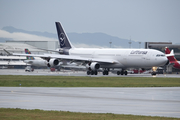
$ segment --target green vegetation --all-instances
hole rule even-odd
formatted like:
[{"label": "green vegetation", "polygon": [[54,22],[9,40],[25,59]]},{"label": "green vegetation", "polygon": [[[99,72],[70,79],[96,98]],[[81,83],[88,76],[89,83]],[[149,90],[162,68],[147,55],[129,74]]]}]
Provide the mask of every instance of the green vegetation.
[{"label": "green vegetation", "polygon": [[11,120],[9,119],[18,120],[25,120],[23,119],[30,120],[35,120],[39,119],[46,120],[121,120],[119,119],[126,120],[179,120],[179,118],[174,118],[158,117],[144,116],[126,115],[114,114],[106,113],[108,114],[96,113],[82,113],[72,112],[54,111],[45,111],[37,109],[33,110],[16,109],[7,108],[9,109],[4,108],[0,108],[0,120]]},{"label": "green vegetation", "polygon": [[30,76],[4,75],[0,75],[0,87],[4,86],[5,87],[19,87],[21,83],[22,88],[23,87],[180,87],[180,79],[178,78],[165,78],[137,77],[89,77],[91,76],[86,77],[82,77],[66,76]]}]

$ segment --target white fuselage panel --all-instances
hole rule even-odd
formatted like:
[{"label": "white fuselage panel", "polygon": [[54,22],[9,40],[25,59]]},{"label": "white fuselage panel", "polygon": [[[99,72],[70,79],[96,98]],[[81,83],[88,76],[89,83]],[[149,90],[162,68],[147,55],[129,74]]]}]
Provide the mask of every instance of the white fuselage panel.
[{"label": "white fuselage panel", "polygon": [[120,63],[112,64],[106,64],[100,63],[102,68],[104,67],[109,68],[125,68],[136,67],[149,68],[155,66],[163,66],[167,61],[165,54],[157,50],[151,49],[105,49],[87,48],[73,48],[75,49],[70,49],[69,54],[72,55],[76,55],[82,57],[95,58],[106,59],[110,59],[118,61]]}]

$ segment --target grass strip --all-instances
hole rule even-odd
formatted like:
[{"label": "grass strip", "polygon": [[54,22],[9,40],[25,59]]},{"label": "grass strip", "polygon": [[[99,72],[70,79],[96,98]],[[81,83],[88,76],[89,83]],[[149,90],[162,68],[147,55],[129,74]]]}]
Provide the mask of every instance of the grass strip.
[{"label": "grass strip", "polygon": [[28,110],[16,108],[17,109],[9,108],[0,108],[0,119],[3,120],[12,120],[10,119],[17,120],[25,120],[23,119],[30,120],[67,120],[121,120],[119,119],[126,120],[179,120],[179,118],[160,117],[143,116],[135,115],[129,115],[117,114],[105,113],[107,114],[99,113],[81,113],[77,112],[53,111],[45,111],[37,109],[32,110]]},{"label": "grass strip", "polygon": [[180,79],[178,78],[163,78],[143,77],[87,77],[82,76],[84,77],[66,76],[35,76],[7,75],[0,75],[0,87],[19,87],[21,83],[21,87],[180,87]]}]

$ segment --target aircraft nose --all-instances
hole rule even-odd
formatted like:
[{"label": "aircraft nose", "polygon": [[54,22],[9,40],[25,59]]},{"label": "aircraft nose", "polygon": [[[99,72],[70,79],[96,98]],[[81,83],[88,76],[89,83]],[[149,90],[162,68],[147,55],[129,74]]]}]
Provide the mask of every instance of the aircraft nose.
[{"label": "aircraft nose", "polygon": [[169,59],[168,61],[167,57],[164,57],[162,61],[163,61],[163,66],[166,65],[170,64],[169,63]]},{"label": "aircraft nose", "polygon": [[169,64],[169,60],[168,59],[165,65],[168,65]]}]

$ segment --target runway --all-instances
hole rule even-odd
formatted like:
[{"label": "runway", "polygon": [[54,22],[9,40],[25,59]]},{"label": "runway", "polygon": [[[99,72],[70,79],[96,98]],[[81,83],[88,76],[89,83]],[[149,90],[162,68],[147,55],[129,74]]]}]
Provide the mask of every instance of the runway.
[{"label": "runway", "polygon": [[61,71],[51,72],[50,70],[46,69],[35,69],[35,71],[33,72],[25,72],[25,70],[23,69],[0,69],[0,75],[38,75],[55,76],[83,76],[100,77],[109,77],[107,76],[112,77],[163,77],[176,78],[180,78],[180,74],[157,74],[156,76],[152,76],[149,72],[149,74],[128,74],[127,76],[123,75],[120,75],[114,74],[110,72],[109,71],[109,75],[102,75],[102,72],[99,72],[98,75],[88,75],[87,76],[86,71]]},{"label": "runway", "polygon": [[60,88],[48,87],[50,88],[44,87],[0,87],[0,108],[11,108],[34,109],[51,110],[66,111],[79,112],[102,113],[128,114],[137,115],[156,116],[173,117],[180,118],[180,87],[173,87],[139,88],[104,88],[92,87],[86,88],[88,87],[80,88]]},{"label": "runway", "polygon": [[[126,114],[141,115],[152,116],[156,116],[175,117],[180,118],[180,88],[176,87],[150,88],[96,88],[92,87],[88,88],[55,88],[49,87],[51,88],[41,87],[0,87],[0,107],[9,108],[35,109],[49,110],[53,110],[79,112],[104,113]],[[32,72],[26,72],[22,69],[0,69],[0,75],[35,75],[58,76],[89,76],[84,72],[70,71],[50,72],[50,70],[45,70],[39,69]],[[107,76],[102,75],[102,72],[97,75],[91,75],[91,77],[149,77],[153,77],[149,74],[129,74],[126,76],[117,75],[111,73]],[[159,77],[180,78],[180,74],[163,74],[165,75],[160,74],[155,77]]]}]

